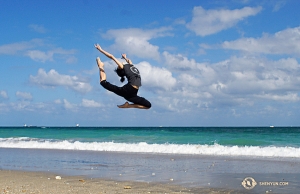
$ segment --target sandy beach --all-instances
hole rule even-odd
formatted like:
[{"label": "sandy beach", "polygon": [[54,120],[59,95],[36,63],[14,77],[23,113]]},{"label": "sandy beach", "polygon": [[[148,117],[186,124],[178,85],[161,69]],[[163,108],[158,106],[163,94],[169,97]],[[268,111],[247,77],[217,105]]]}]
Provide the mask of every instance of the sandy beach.
[{"label": "sandy beach", "polygon": [[300,163],[298,158],[285,159],[275,158],[231,157],[221,157],[198,155],[148,154],[134,153],[106,152],[82,151],[53,150],[37,149],[6,149],[0,148],[0,193],[62,193],[88,193],[98,194],[103,193],[203,193],[232,193],[298,193],[300,186]]},{"label": "sandy beach", "polygon": [[1,170],[0,173],[0,193],[6,194],[10,193],[17,194],[22,193],[57,194],[71,194],[76,193],[85,194],[89,194],[132,193],[202,193],[213,193],[217,194],[234,193],[241,193],[236,191],[223,189],[197,188],[187,188],[175,185],[169,184],[148,183],[142,182],[136,182],[116,181],[100,179],[94,179],[77,176],[60,176],[55,174],[38,172],[11,171]]}]

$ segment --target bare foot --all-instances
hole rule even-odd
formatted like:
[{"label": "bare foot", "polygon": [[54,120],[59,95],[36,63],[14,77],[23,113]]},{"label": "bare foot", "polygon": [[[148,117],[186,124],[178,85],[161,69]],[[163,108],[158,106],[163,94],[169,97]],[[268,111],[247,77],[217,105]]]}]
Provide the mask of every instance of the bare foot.
[{"label": "bare foot", "polygon": [[130,104],[127,102],[126,102],[122,105],[116,105],[120,108],[133,108],[144,109],[148,109],[151,107],[142,106],[144,105],[134,104]]},{"label": "bare foot", "polygon": [[101,62],[100,57],[98,57],[96,58],[97,64],[99,69],[103,69],[104,65],[104,64],[105,63]]},{"label": "bare foot", "polygon": [[128,108],[129,107],[129,103],[127,102],[126,102],[122,105],[116,105],[120,108]]}]

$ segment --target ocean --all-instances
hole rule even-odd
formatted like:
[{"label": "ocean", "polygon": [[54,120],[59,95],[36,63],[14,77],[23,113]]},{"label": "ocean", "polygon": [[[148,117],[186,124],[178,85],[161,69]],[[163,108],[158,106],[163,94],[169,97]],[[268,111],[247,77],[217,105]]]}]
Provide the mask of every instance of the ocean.
[{"label": "ocean", "polygon": [[0,170],[13,170],[47,172],[53,173],[63,176],[83,176],[89,178],[99,178],[112,180],[160,183],[181,185],[185,187],[194,188],[205,187],[212,188],[229,189],[243,193],[249,189],[243,183],[255,180],[257,184],[255,188],[251,188],[251,193],[298,193],[300,186],[300,127],[0,127]]},{"label": "ocean", "polygon": [[200,155],[223,156],[239,156],[272,157],[295,158],[300,157],[300,127],[0,127],[0,148],[23,148],[42,149],[65,150],[99,151],[118,152],[168,154],[183,154]]}]

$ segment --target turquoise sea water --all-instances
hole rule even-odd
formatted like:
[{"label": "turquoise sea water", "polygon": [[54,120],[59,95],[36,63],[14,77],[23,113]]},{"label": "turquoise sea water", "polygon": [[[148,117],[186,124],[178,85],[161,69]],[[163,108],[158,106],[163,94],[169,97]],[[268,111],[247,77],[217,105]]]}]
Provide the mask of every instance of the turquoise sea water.
[{"label": "turquoise sea water", "polygon": [[300,127],[0,127],[0,147],[5,148],[29,148],[52,149],[84,150],[101,151],[135,152],[187,154],[222,155],[238,155],[278,157],[300,157]]}]

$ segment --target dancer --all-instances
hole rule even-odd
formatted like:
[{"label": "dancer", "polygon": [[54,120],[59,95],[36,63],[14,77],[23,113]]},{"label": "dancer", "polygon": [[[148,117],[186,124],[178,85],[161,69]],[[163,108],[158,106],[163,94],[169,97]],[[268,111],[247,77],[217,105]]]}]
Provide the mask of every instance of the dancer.
[{"label": "dancer", "polygon": [[104,70],[104,63],[102,62],[101,61],[99,57],[97,57],[96,61],[99,68],[100,76],[100,84],[106,89],[120,96],[125,98],[128,101],[133,103],[131,104],[127,102],[126,102],[122,105],[118,105],[119,108],[132,108],[147,109],[151,108],[151,103],[147,100],[144,98],[137,95],[139,88],[142,84],[141,83],[141,79],[139,71],[132,63],[132,61],[126,57],[126,54],[122,54],[122,58],[128,63],[124,64],[119,61],[111,54],[101,48],[99,44],[95,44],[94,47],[106,56],[111,59],[116,63],[118,67],[115,71],[121,78],[122,83],[125,79],[126,76],[128,83],[121,87],[116,86],[106,81],[106,74]]}]

